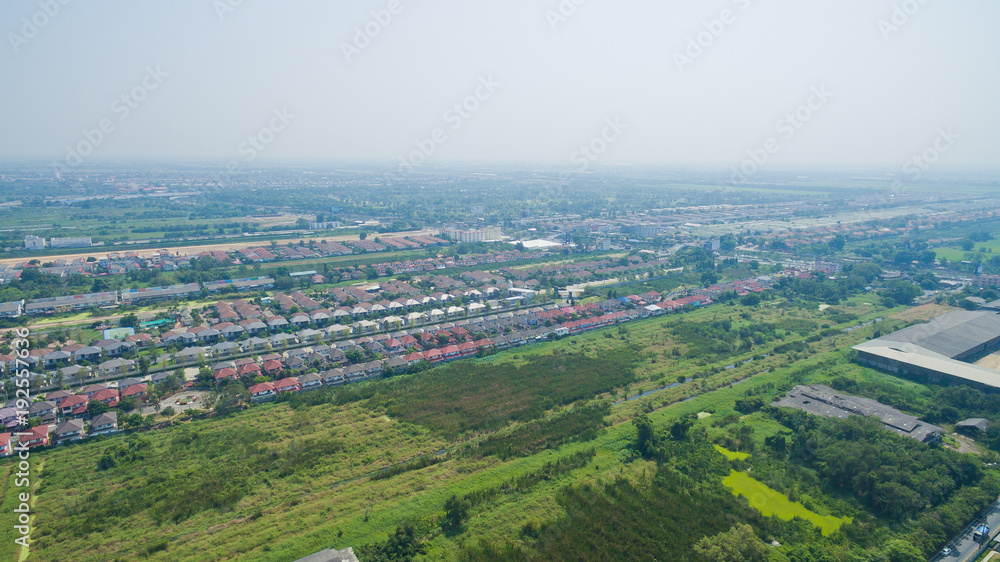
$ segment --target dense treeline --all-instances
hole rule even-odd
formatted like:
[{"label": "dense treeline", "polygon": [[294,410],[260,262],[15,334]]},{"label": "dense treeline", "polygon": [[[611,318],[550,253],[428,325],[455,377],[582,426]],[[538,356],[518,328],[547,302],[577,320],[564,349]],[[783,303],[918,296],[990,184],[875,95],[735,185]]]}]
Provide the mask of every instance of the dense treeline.
[{"label": "dense treeline", "polygon": [[843,420],[827,420],[817,426],[815,418],[797,418],[805,422],[792,427],[793,437],[789,453],[795,459],[803,462],[836,488],[852,494],[872,512],[895,521],[902,521],[928,508],[940,505],[961,487],[978,485],[983,475],[980,462],[972,457],[937,447],[929,447],[912,439],[891,434],[878,419],[856,416]]},{"label": "dense treeline", "polygon": [[811,301],[833,304],[838,303],[852,295],[862,292],[875,281],[882,272],[881,268],[872,262],[844,266],[843,275],[833,278],[826,275],[816,275],[805,279],[790,277],[785,277],[778,280],[774,285],[774,289],[787,297],[795,297]]},{"label": "dense treeline", "polygon": [[815,329],[815,323],[803,319],[783,318],[779,324],[764,322],[735,324],[729,319],[706,321],[701,322],[682,320],[672,323],[670,329],[677,341],[683,342],[686,350],[686,356],[693,358],[710,357],[714,360],[748,352],[753,349],[784,338],[791,333],[805,335]]}]

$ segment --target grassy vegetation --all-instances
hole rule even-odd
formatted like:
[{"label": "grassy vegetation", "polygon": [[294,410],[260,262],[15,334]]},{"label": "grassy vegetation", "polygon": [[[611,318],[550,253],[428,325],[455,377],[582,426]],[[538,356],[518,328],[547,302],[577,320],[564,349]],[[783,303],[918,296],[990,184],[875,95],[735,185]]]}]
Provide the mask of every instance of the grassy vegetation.
[{"label": "grassy vegetation", "polygon": [[746,460],[751,454],[742,452],[735,451],[731,451],[717,444],[714,446],[717,451],[724,455],[727,459],[731,461],[736,460]]},{"label": "grassy vegetation", "polygon": [[766,517],[777,517],[782,520],[789,521],[797,517],[807,521],[821,530],[824,536],[829,536],[839,529],[843,524],[852,522],[852,518],[840,518],[832,516],[823,516],[809,510],[800,503],[790,501],[787,496],[772,489],[745,473],[733,470],[722,482],[726,487],[731,489],[733,493],[747,498],[751,507],[759,511]]}]

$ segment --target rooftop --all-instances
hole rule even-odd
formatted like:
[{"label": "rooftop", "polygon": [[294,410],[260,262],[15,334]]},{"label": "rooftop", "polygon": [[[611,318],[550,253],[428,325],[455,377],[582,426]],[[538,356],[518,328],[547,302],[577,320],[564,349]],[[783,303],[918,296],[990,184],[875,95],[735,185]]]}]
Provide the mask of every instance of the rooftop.
[{"label": "rooftop", "polygon": [[888,429],[902,435],[911,437],[921,442],[936,440],[944,429],[927,423],[874,400],[839,393],[824,385],[799,385],[789,391],[787,395],[771,404],[776,407],[787,407],[804,411],[814,415],[844,419],[853,415],[871,416],[878,417]]}]

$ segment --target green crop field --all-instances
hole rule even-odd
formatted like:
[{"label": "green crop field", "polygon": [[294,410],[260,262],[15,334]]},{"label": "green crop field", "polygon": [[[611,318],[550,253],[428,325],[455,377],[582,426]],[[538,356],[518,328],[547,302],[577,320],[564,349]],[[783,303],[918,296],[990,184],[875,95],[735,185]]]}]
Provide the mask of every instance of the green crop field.
[{"label": "green crop field", "polygon": [[773,516],[783,520],[789,521],[796,517],[803,519],[814,525],[821,530],[824,536],[829,536],[839,529],[842,525],[852,521],[851,517],[842,518],[820,515],[806,508],[800,503],[790,501],[787,496],[768,487],[745,473],[733,470],[722,482],[726,487],[731,489],[733,493],[747,498],[751,507],[759,511],[765,516],[769,517]]}]

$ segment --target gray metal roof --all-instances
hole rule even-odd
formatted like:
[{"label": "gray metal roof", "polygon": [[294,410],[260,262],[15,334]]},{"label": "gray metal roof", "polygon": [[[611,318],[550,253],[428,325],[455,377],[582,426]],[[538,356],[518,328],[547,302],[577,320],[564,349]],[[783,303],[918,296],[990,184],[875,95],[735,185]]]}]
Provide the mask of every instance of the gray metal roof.
[{"label": "gray metal roof", "polygon": [[1000,314],[989,311],[957,311],[940,316],[925,324],[918,324],[898,331],[873,341],[911,343],[950,358],[956,358],[979,346],[1000,337]]},{"label": "gray metal roof", "polygon": [[943,430],[939,427],[924,422],[914,417],[903,413],[891,407],[870,399],[842,394],[822,385],[799,385],[789,391],[787,395],[772,403],[772,406],[798,409],[814,415],[844,419],[853,415],[874,416],[879,418],[888,429],[902,435],[911,437],[921,442],[937,438]]}]

